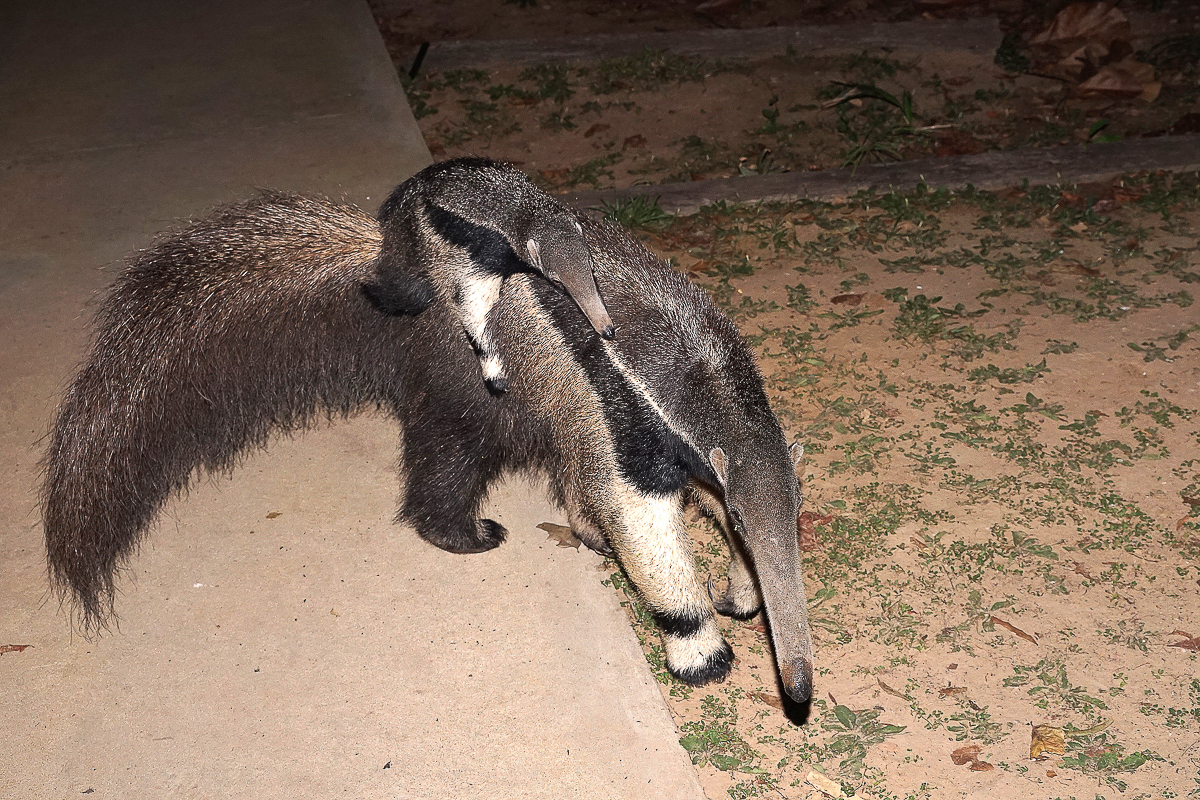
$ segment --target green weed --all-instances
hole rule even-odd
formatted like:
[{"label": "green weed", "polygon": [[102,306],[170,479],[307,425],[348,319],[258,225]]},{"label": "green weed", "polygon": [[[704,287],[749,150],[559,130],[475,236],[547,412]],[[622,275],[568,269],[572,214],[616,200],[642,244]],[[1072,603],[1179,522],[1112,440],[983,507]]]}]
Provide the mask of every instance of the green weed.
[{"label": "green weed", "polygon": [[610,203],[606,201],[600,206],[605,220],[630,229],[652,230],[664,228],[676,218],[662,209],[657,199],[642,195],[636,195]]}]

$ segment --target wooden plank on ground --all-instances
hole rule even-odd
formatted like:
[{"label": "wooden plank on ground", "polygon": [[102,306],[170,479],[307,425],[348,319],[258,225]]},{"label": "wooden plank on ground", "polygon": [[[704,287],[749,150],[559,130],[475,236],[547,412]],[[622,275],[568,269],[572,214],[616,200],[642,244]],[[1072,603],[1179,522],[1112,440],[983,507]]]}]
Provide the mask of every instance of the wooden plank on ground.
[{"label": "wooden plank on ground", "polygon": [[973,51],[985,54],[995,51],[1002,37],[996,18],[971,20],[921,20],[893,23],[861,23],[799,27],[775,27],[739,30],[721,29],[625,34],[606,34],[538,39],[448,41],[431,43],[420,70],[430,72],[469,68],[485,68],[506,64],[598,61],[613,57],[637,55],[648,48],[711,60],[750,59],[784,54],[790,48],[798,55],[884,48]]},{"label": "wooden plank on ground", "polygon": [[834,169],[811,172],[795,172],[560,194],[560,200],[583,210],[635,196],[655,197],[665,211],[687,215],[718,201],[739,202],[815,200],[840,201],[864,189],[880,192],[911,189],[922,183],[932,188],[962,189],[968,186],[992,191],[1020,185],[1027,180],[1031,185],[1100,182],[1128,173],[1156,170],[1187,171],[1200,170],[1200,134],[1127,140],[1118,143],[1037,148],[859,166],[855,169]]}]

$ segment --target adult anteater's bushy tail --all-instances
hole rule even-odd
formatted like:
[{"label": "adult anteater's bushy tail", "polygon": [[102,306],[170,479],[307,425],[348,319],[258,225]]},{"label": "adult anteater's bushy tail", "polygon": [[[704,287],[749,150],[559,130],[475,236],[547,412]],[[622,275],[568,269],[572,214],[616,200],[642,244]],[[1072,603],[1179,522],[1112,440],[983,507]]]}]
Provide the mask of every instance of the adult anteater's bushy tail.
[{"label": "adult anteater's bushy tail", "polygon": [[324,415],[347,414],[365,405],[393,406],[400,379],[395,350],[397,321],[374,311],[359,288],[381,248],[378,221],[353,206],[269,192],[245,203],[231,206],[164,238],[132,260],[99,309],[93,348],[65,396],[49,438],[41,497],[51,580],[63,597],[73,601],[85,629],[102,628],[112,615],[115,573],[130,556],[165,500],[185,487],[195,470],[228,471],[248,449],[264,446],[273,432],[297,430]]}]

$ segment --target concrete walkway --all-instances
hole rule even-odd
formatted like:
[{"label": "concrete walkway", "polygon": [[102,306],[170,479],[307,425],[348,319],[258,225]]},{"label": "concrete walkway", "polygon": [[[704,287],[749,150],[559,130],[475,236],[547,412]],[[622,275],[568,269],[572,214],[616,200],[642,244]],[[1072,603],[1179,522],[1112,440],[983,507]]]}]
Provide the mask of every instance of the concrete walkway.
[{"label": "concrete walkway", "polygon": [[0,798],[324,798],[701,798],[700,789],[628,625],[591,553],[555,548],[534,525],[563,519],[527,486],[498,491],[493,514],[512,530],[511,542],[491,553],[461,558],[435,550],[389,521],[395,509],[395,425],[369,416],[312,432],[250,458],[231,478],[202,482],[184,499],[172,503],[122,583],[120,631],[94,641],[72,636],[65,613],[47,593],[36,495],[37,459],[57,400],[85,348],[91,308],[126,254],[167,226],[263,186],[323,193],[374,208],[386,191],[430,160],[366,7],[360,0],[221,0],[191,4],[130,0],[90,3],[25,3],[0,26],[0,643],[32,647],[0,654]]}]

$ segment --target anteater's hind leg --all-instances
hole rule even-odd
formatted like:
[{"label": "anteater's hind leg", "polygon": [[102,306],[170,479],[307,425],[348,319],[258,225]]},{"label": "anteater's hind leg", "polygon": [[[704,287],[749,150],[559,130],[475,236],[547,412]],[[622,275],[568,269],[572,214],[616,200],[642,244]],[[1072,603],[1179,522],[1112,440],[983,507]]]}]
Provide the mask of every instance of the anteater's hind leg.
[{"label": "anteater's hind leg", "polygon": [[[405,420],[403,471],[407,479],[404,502],[397,519],[411,524],[422,538],[441,549],[456,553],[477,553],[493,549],[503,542],[507,533],[503,526],[491,519],[479,519],[477,515],[490,483],[500,472],[500,458],[490,451],[484,433],[462,431],[455,425],[462,420],[439,419]],[[479,438],[470,438],[470,432]]]},{"label": "anteater's hind leg", "polygon": [[663,633],[668,668],[679,679],[692,684],[702,684],[723,679],[730,670],[734,654],[717,627],[711,605],[698,579],[695,562],[682,521],[680,495],[647,496],[625,485],[613,492],[615,505],[602,515],[608,541]]}]

